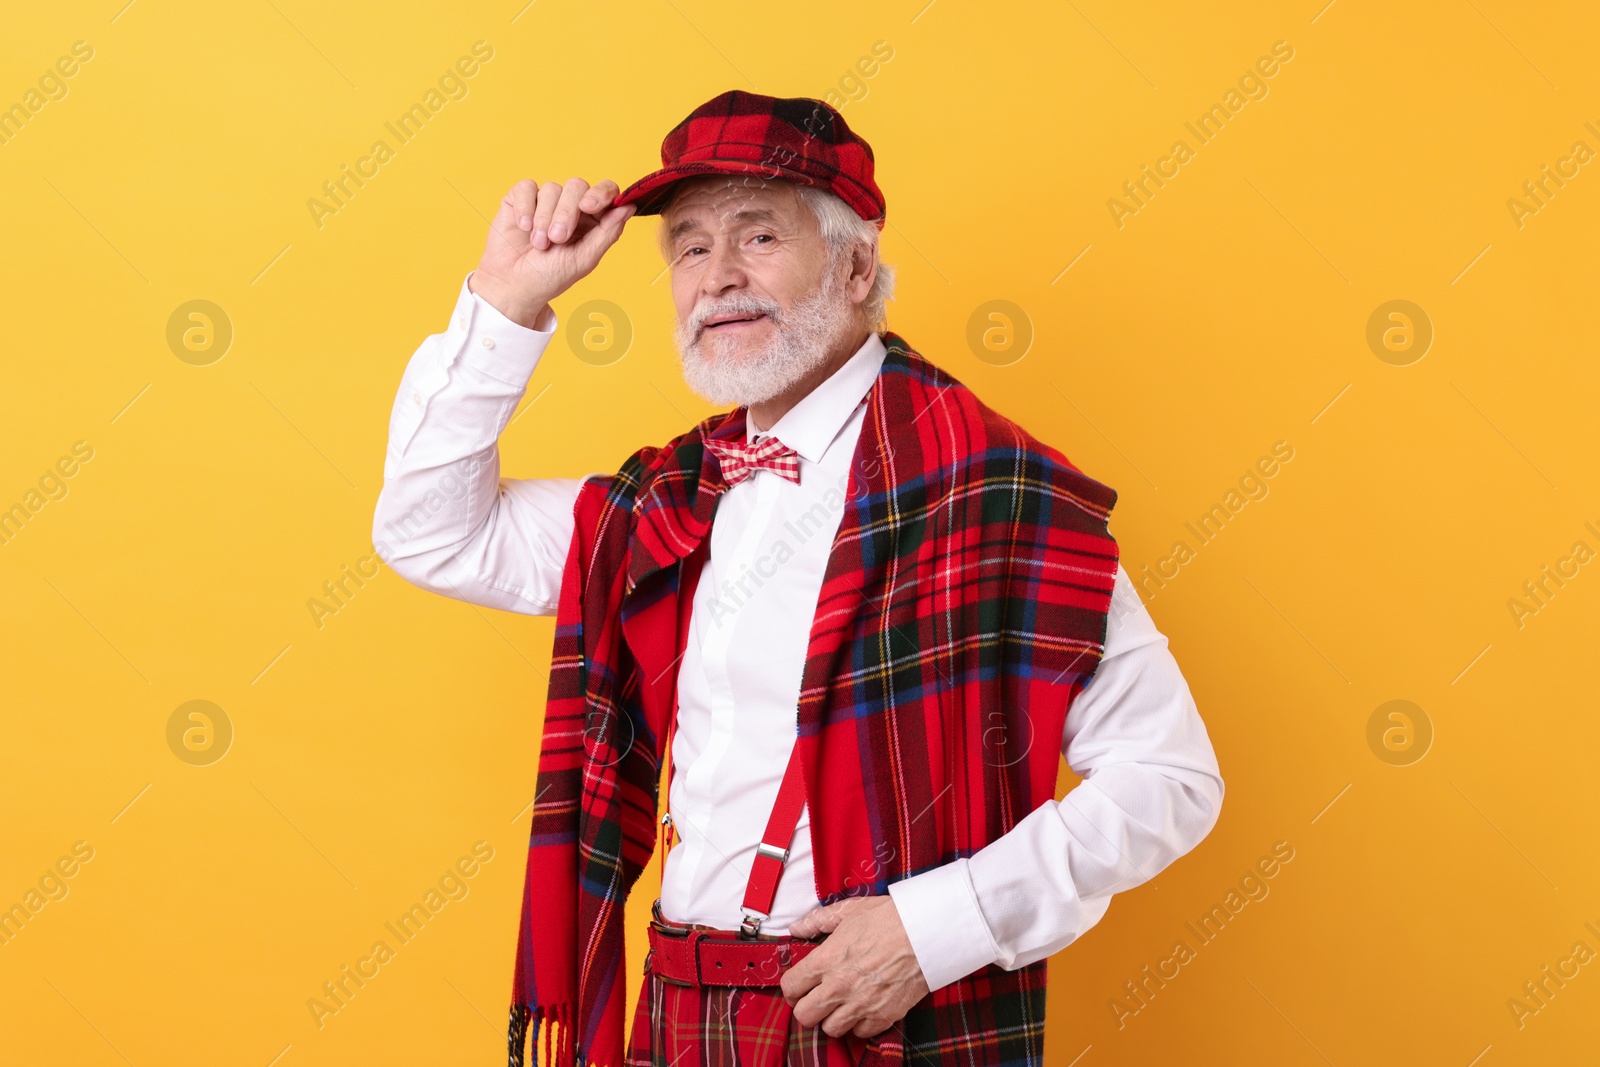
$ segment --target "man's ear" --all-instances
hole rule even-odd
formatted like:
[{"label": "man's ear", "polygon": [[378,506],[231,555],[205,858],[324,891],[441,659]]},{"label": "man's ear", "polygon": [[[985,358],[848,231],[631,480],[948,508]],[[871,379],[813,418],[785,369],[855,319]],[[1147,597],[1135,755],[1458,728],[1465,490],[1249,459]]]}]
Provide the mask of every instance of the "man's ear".
[{"label": "man's ear", "polygon": [[858,306],[864,302],[871,289],[878,267],[878,260],[876,243],[859,242],[853,246],[850,263],[850,272],[846,280],[846,288],[851,301]]}]

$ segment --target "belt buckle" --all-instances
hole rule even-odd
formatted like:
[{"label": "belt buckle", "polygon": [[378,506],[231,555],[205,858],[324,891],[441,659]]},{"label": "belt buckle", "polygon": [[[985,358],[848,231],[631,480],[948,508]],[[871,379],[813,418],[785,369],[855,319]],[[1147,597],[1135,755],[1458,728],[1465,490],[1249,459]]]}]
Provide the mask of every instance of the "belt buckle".
[{"label": "belt buckle", "polygon": [[[695,958],[696,979],[698,983],[700,971],[698,945],[692,943],[700,933],[686,925],[672,924],[662,916],[659,897],[652,906],[651,930],[657,936],[691,943],[689,947]],[[683,982],[661,975],[661,980],[670,984],[687,988]],[[651,949],[646,959],[647,972],[655,949]]]},{"label": "belt buckle", "polygon": [[651,926],[663,936],[672,937],[682,939],[690,932],[688,925],[675,924],[665,919],[661,911],[659,897],[652,904],[652,913]]}]

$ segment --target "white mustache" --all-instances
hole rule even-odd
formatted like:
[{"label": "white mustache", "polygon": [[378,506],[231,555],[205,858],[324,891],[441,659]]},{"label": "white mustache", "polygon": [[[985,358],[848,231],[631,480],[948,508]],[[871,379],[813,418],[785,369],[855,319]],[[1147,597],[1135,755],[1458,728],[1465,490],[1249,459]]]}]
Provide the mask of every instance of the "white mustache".
[{"label": "white mustache", "polygon": [[781,308],[775,301],[765,300],[746,294],[705,304],[694,311],[690,320],[690,327],[697,339],[703,330],[705,322],[714,317],[733,315],[765,314],[776,323],[780,322]]}]

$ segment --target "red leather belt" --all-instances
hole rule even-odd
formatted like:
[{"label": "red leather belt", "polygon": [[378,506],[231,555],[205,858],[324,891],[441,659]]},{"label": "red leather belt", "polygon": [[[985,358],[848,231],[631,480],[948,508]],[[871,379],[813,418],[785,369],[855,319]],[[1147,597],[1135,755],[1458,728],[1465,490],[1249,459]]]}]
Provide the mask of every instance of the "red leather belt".
[{"label": "red leather belt", "polygon": [[654,923],[649,928],[649,971],[667,981],[686,986],[770,987],[779,985],[784,972],[818,946],[821,942],[790,938],[746,939],[735,931],[705,930]]}]

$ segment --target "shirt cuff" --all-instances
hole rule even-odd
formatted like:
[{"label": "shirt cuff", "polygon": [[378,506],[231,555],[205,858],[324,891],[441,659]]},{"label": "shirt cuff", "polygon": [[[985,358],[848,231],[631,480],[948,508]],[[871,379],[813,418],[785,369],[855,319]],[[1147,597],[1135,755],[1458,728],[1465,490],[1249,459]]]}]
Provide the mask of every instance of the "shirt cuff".
[{"label": "shirt cuff", "polygon": [[552,307],[541,318],[548,325],[543,329],[530,329],[509,319],[487,301],[470,289],[469,282],[474,272],[470,272],[463,280],[450,331],[464,363],[499,381],[519,387],[525,387],[540,357],[557,332],[558,320]]},{"label": "shirt cuff", "polygon": [[890,884],[888,890],[930,990],[941,988],[997,960],[1000,955],[981,911],[964,857],[922,873]]}]

